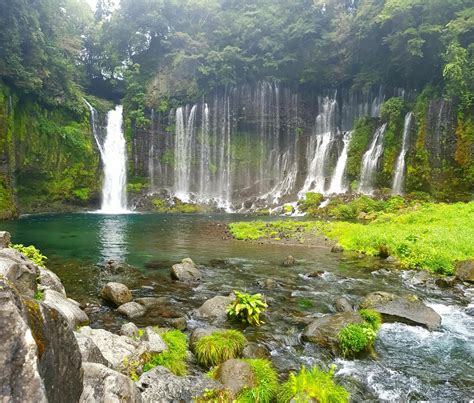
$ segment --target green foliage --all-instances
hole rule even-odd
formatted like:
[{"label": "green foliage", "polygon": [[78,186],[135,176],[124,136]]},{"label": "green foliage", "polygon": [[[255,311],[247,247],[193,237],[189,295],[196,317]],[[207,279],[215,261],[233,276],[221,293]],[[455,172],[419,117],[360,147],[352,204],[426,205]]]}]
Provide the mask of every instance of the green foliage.
[{"label": "green foliage", "polygon": [[209,336],[206,336],[199,339],[194,348],[195,355],[199,364],[205,367],[212,367],[220,364],[229,359],[236,358],[240,356],[247,341],[243,334],[236,330],[226,330],[224,331],[218,331]]},{"label": "green foliage", "polygon": [[308,216],[317,216],[319,207],[324,197],[321,193],[307,192],[304,199],[299,201],[298,206],[300,211],[307,213]]},{"label": "green foliage", "polygon": [[167,368],[176,375],[183,376],[187,374],[187,367],[186,363],[187,349],[186,335],[178,330],[172,330],[161,334],[161,336],[167,345],[169,350],[156,354],[154,354],[143,357],[144,359],[143,371],[146,372],[157,366],[163,366]]},{"label": "green foliage", "polygon": [[388,122],[396,122],[402,119],[405,105],[402,98],[395,97],[388,100],[384,102],[381,108],[381,117],[383,121]]},{"label": "green foliage", "polygon": [[44,267],[47,257],[41,254],[41,253],[36,247],[32,245],[28,246],[25,246],[21,244],[12,244],[11,247],[15,249],[31,260],[36,264],[41,267]]},{"label": "green foliage", "polygon": [[380,327],[382,322],[382,318],[380,313],[372,309],[359,309],[359,314],[370,327],[375,331],[377,331]]},{"label": "green foliage", "polygon": [[127,186],[127,192],[132,193],[140,193],[143,189],[147,187],[147,185],[143,183],[128,183]]},{"label": "green foliage", "polygon": [[40,301],[44,300],[44,291],[38,290],[37,290],[34,295],[34,299],[38,301]]},{"label": "green foliage", "polygon": [[256,385],[251,388],[247,388],[240,392],[237,398],[237,403],[251,403],[255,402],[268,403],[272,402],[276,396],[278,388],[278,376],[275,370],[274,370],[270,361],[265,359],[247,359],[243,361],[248,363],[251,367],[255,377]]},{"label": "green foliage", "polygon": [[347,166],[346,170],[347,174],[350,179],[355,179],[359,177],[360,171],[361,161],[369,143],[369,140],[375,131],[376,125],[376,120],[368,118],[364,118],[356,122],[350,141],[349,145]]},{"label": "green foliage", "polygon": [[258,294],[251,295],[246,293],[242,293],[238,291],[234,291],[236,299],[228,306],[226,311],[229,318],[237,320],[243,323],[259,326],[262,322],[260,320],[260,314],[266,311],[268,307],[262,295]]},{"label": "green foliage", "polygon": [[339,347],[341,352],[344,357],[353,357],[361,352],[370,350],[373,346],[376,336],[376,331],[372,326],[367,323],[361,324],[349,324],[340,331],[338,335]]},{"label": "green foliage", "polygon": [[194,403],[203,403],[207,402],[218,403],[228,403],[233,401],[231,393],[228,389],[206,389],[202,395],[197,397],[194,397],[193,400]]},{"label": "green foliage", "polygon": [[206,212],[206,207],[197,204],[189,203],[185,203],[176,198],[173,200],[167,201],[160,198],[154,198],[152,201],[156,211],[162,213],[167,213],[190,214],[194,214]]},{"label": "green foliage", "polygon": [[316,401],[320,403],[344,403],[349,402],[349,392],[334,382],[334,366],[327,372],[315,367],[308,371],[303,366],[298,374],[290,373],[288,381],[282,385],[278,394],[278,403],[285,403],[293,402],[298,403],[307,403],[311,401]]},{"label": "green foliage", "polygon": [[239,240],[247,240],[270,239],[274,240],[289,239],[295,239],[302,242],[305,240],[305,237],[313,237],[319,233],[320,225],[319,223],[303,221],[289,221],[274,221],[270,222],[258,221],[233,223],[229,224],[229,229],[233,237]]}]

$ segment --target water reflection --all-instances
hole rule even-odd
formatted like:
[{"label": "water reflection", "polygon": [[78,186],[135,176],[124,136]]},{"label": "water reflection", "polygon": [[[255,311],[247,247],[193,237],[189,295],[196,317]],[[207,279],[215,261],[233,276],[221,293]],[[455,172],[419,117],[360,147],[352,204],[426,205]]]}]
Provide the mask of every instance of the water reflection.
[{"label": "water reflection", "polygon": [[122,215],[112,216],[114,215],[102,216],[99,224],[98,239],[100,256],[100,260],[105,261],[110,260],[121,261],[119,262],[125,261],[128,252],[127,248],[128,244],[127,239],[127,217]]}]

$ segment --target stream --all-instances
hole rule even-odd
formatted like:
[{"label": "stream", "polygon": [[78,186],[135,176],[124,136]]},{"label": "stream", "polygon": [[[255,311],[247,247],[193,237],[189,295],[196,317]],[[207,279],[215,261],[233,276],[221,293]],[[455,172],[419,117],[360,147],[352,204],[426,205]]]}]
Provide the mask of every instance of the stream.
[{"label": "stream", "polygon": [[[440,289],[419,273],[398,271],[380,259],[333,253],[326,247],[314,247],[252,243],[223,239],[225,223],[252,218],[233,215],[171,215],[149,214],[110,215],[94,214],[52,214],[25,216],[17,220],[1,223],[1,229],[11,232],[13,243],[34,244],[48,257],[47,266],[61,277],[69,297],[96,306],[89,314],[92,326],[116,330],[126,321],[110,307],[102,305],[97,295],[104,282],[121,280],[132,288],[134,296],[166,296],[188,317],[188,330],[203,324],[190,316],[191,312],[207,299],[217,295],[227,295],[236,289],[264,293],[270,308],[260,328],[241,328],[248,339],[264,344],[271,352],[272,361],[279,373],[284,374],[301,366],[321,365],[326,368],[334,362],[338,381],[350,391],[353,401],[462,401],[474,398],[474,290],[460,284],[448,289]],[[301,343],[300,335],[306,323],[321,315],[335,312],[334,303],[337,298],[344,297],[354,304],[372,291],[388,291],[399,295],[414,294],[442,316],[442,327],[432,332],[420,327],[396,323],[383,323],[375,345],[376,356],[352,360],[335,359],[326,351],[314,345]],[[169,267],[188,256],[201,266],[203,281],[190,287],[170,280]],[[123,262],[137,269],[131,274],[110,275],[100,267],[108,260]],[[285,268],[281,263],[287,255],[295,256],[299,264]],[[311,277],[306,274],[323,271],[321,276]],[[263,285],[268,278],[275,281]]]}]

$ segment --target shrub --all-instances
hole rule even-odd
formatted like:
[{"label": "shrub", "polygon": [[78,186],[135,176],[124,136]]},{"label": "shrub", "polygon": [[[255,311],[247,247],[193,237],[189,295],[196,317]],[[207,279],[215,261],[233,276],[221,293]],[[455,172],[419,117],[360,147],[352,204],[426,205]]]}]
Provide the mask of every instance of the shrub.
[{"label": "shrub", "polygon": [[252,403],[256,402],[265,403],[273,401],[276,396],[278,388],[278,376],[275,370],[274,370],[270,361],[265,359],[248,359],[244,360],[252,367],[256,382],[256,386],[244,389],[238,396],[237,401],[240,403]]},{"label": "shrub", "polygon": [[348,402],[350,396],[348,391],[335,383],[333,378],[334,374],[334,367],[331,368],[330,371],[326,372],[316,367],[307,372],[304,366],[297,375],[291,372],[288,381],[282,385],[278,394],[278,402],[284,403],[293,402],[300,403],[312,401],[316,401],[320,403],[343,403]]},{"label": "shrub", "polygon": [[227,330],[225,331],[219,331],[215,332],[211,335],[203,337],[196,343],[194,350],[198,363],[205,367],[211,367],[220,364],[226,360],[239,357],[247,341],[244,335],[240,332],[236,330]]},{"label": "shrub", "polygon": [[167,368],[176,375],[183,376],[187,374],[187,368],[185,360],[187,353],[186,335],[178,330],[171,330],[160,335],[168,346],[168,350],[158,354],[146,355],[144,358],[143,372],[146,372],[158,366],[163,366]]},{"label": "shrub", "polygon": [[300,211],[305,212],[310,216],[315,216],[318,214],[318,210],[324,196],[322,194],[313,192],[309,192],[305,194],[305,199],[298,202],[298,206]]},{"label": "shrub", "polygon": [[382,322],[382,318],[380,313],[372,309],[362,309],[358,311],[360,315],[369,326],[375,331],[377,331],[380,327]]},{"label": "shrub", "polygon": [[212,402],[213,403],[227,403],[233,401],[231,393],[228,389],[206,389],[202,395],[197,397],[193,397],[193,402],[196,403]]},{"label": "shrub", "polygon": [[338,336],[340,351],[344,357],[353,357],[357,354],[363,351],[367,351],[371,349],[376,337],[376,332],[369,323],[363,323],[361,324],[350,324],[345,327],[339,332]]},{"label": "shrub", "polygon": [[268,306],[264,300],[262,294],[256,294],[252,295],[244,293],[238,291],[234,291],[236,298],[227,308],[227,314],[229,318],[238,320],[244,323],[258,326],[262,323],[260,320],[260,314],[266,310]]},{"label": "shrub", "polygon": [[41,267],[44,267],[45,262],[47,259],[47,257],[41,254],[41,253],[36,247],[32,245],[28,246],[25,246],[21,244],[14,244],[10,246],[15,249],[31,260],[36,264]]}]

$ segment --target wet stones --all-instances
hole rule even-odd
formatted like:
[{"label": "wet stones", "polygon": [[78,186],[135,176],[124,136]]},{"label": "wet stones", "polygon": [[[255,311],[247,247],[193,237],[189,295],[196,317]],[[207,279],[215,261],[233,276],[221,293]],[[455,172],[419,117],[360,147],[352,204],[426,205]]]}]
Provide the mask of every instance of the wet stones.
[{"label": "wet stones", "polygon": [[68,322],[72,329],[78,326],[84,325],[88,323],[89,319],[86,313],[80,309],[79,304],[75,301],[68,299],[66,299],[64,295],[51,289],[44,292],[44,304],[52,308],[61,313]]},{"label": "wet stones", "polygon": [[196,310],[197,316],[207,318],[211,318],[225,320],[227,315],[226,312],[227,306],[233,302],[236,296],[216,296],[204,302],[202,306]]},{"label": "wet stones", "polygon": [[455,273],[456,277],[460,280],[465,282],[469,282],[473,283],[474,281],[474,259],[464,261],[456,263]]},{"label": "wet stones", "polygon": [[100,296],[104,299],[111,302],[117,306],[120,306],[129,302],[133,300],[131,292],[128,287],[123,284],[115,282],[110,282],[105,285],[101,291]]},{"label": "wet stones", "polygon": [[121,326],[120,332],[120,335],[131,337],[138,337],[139,335],[139,330],[137,326],[134,323],[130,322]]},{"label": "wet stones", "polygon": [[132,301],[119,306],[117,309],[117,312],[125,316],[130,319],[136,319],[141,317],[145,315],[146,311],[146,308],[142,305],[136,302]]},{"label": "wet stones", "polygon": [[185,258],[187,259],[183,259],[181,263],[173,265],[170,271],[171,278],[176,281],[189,282],[199,281],[202,277],[201,272],[197,268],[194,262],[189,258]]},{"label": "wet stones", "polygon": [[345,298],[341,297],[342,298],[338,298],[335,303],[335,307],[337,312],[349,312],[353,311],[353,308],[349,301]]},{"label": "wet stones", "polygon": [[229,390],[234,397],[238,395],[244,388],[250,388],[255,386],[256,380],[251,366],[247,362],[237,359],[231,359],[226,361],[218,367],[216,374],[216,379],[223,384],[225,388]]},{"label": "wet stones", "polygon": [[295,265],[297,264],[296,260],[293,256],[289,255],[283,260],[282,265],[286,267],[290,267]]}]

